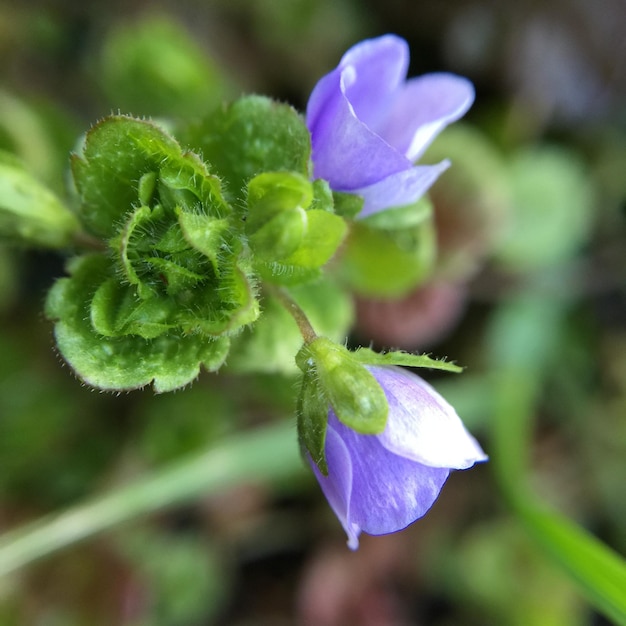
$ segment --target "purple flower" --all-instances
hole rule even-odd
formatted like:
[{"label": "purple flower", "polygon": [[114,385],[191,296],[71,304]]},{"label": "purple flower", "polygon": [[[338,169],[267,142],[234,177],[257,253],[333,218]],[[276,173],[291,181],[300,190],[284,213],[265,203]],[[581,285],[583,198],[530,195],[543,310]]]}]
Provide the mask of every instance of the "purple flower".
[{"label": "purple flower", "polygon": [[368,368],[385,391],[389,405],[388,421],[385,429],[380,435],[366,435],[358,433],[343,425],[330,409],[325,449],[329,475],[323,476],[315,464],[310,462],[325,495],[348,535],[348,546],[353,549],[358,548],[358,537],[361,531],[375,535],[385,534],[401,530],[425,514],[433,504],[452,469],[465,469],[487,458],[480,446],[467,431],[453,408],[428,384],[410,371],[394,366],[372,366]]},{"label": "purple flower", "polygon": [[322,78],[315,87],[307,105],[306,120],[312,139],[314,175],[327,180],[333,190],[353,193],[363,196],[365,201],[360,218],[390,207],[412,204],[420,198],[449,165],[448,160],[435,165],[413,165],[435,137],[445,126],[461,117],[473,103],[475,89],[467,79],[448,73],[432,73],[405,81],[409,60],[408,44],[402,39],[392,34],[358,43],[345,54],[337,68]]}]

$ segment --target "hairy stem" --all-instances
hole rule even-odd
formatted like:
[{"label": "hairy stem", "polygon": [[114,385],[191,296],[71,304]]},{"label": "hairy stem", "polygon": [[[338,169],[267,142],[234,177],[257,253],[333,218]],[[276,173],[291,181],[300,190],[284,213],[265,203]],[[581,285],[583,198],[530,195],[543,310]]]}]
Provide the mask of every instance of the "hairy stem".
[{"label": "hairy stem", "polygon": [[293,299],[285,289],[273,289],[272,293],[276,296],[291,315],[297,324],[305,344],[309,344],[317,338],[317,335],[304,311],[302,309]]}]

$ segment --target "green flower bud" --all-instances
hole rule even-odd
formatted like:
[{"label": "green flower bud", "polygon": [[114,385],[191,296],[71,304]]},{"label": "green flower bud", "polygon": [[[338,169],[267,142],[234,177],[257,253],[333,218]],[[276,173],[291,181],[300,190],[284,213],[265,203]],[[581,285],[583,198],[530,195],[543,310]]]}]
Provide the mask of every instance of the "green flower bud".
[{"label": "green flower bud", "polygon": [[325,396],[340,421],[357,432],[365,434],[376,434],[383,431],[387,420],[388,404],[384,392],[374,377],[365,366],[358,362],[347,349],[323,337],[320,337],[302,347],[296,358],[296,362],[306,376],[313,376],[321,394]]},{"label": "green flower bud", "polygon": [[267,222],[249,238],[250,247],[259,259],[267,262],[284,260],[296,252],[300,245],[307,228],[307,213],[302,209],[298,207],[292,210],[283,211]]},{"label": "green flower bud", "polygon": [[270,172],[258,175],[248,184],[248,212],[246,226],[251,248],[260,259],[267,262],[283,260],[293,254],[300,246],[307,229],[308,218],[305,210],[313,200],[312,184],[304,177],[295,173]]}]

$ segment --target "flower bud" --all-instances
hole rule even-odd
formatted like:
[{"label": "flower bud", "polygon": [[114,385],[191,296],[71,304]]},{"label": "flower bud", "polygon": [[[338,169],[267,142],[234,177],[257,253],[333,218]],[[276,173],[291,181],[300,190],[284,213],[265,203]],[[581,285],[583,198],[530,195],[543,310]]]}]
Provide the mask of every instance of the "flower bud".
[{"label": "flower bud", "polygon": [[329,410],[325,441],[326,476],[312,460],[312,468],[325,495],[348,535],[348,546],[355,550],[358,546],[358,537],[361,532],[377,535],[399,531],[424,515],[434,503],[452,469],[465,469],[487,458],[478,443],[466,430],[454,409],[429,385],[415,374],[394,366],[374,366],[367,369],[384,391],[389,407],[388,419],[384,431],[374,435],[362,434],[348,427],[339,419],[332,406]]},{"label": "flower bud", "polygon": [[368,369],[354,358],[346,348],[321,336],[303,347],[296,358],[297,365],[307,374],[314,374],[317,384],[339,420],[348,427],[360,433],[375,434],[383,431],[387,419],[388,407],[384,392]]}]

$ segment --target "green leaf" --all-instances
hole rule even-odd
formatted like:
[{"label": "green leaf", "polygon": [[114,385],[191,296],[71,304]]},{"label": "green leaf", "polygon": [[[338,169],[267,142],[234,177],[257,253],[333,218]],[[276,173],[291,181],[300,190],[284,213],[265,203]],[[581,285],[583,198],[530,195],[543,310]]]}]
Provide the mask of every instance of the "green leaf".
[{"label": "green leaf", "polygon": [[231,214],[232,210],[223,197],[219,178],[209,173],[205,164],[194,153],[186,153],[182,158],[166,162],[159,170],[158,181],[159,197],[164,206],[171,209],[181,207],[187,210],[197,210],[200,206],[207,215],[216,218],[223,218]]},{"label": "green leaf", "polygon": [[138,114],[190,116],[203,114],[221,102],[231,89],[225,77],[194,39],[193,35],[174,21],[172,15],[162,16],[150,15],[139,20],[125,21],[107,34],[101,54],[98,82],[114,107],[133,111]]},{"label": "green leaf", "polygon": [[186,385],[196,378],[202,366],[209,371],[215,371],[222,365],[228,353],[229,341],[225,336],[210,341],[201,336],[186,336],[176,333],[167,333],[153,339],[147,339],[134,335],[119,337],[106,337],[95,331],[91,323],[90,308],[96,291],[101,284],[113,277],[109,260],[100,254],[75,258],[69,268],[71,277],[59,279],[49,292],[46,303],[46,315],[55,321],[55,336],[58,348],[79,377],[92,386],[107,390],[125,390],[139,388],[152,383],[156,392],[170,391]]},{"label": "green leaf", "polygon": [[155,200],[155,194],[157,187],[157,183],[158,177],[156,171],[151,171],[142,175],[139,180],[138,189],[139,202],[143,205],[147,206],[151,206]]},{"label": "green leaf", "polygon": [[347,349],[323,337],[319,337],[303,347],[296,357],[297,364],[304,373],[314,373],[317,377],[320,388],[328,400],[339,420],[347,426],[362,434],[378,434],[384,430],[388,414],[388,403],[383,389],[366,367],[357,361]]},{"label": "green leaf", "polygon": [[547,298],[541,293],[511,300],[497,310],[489,332],[489,354],[494,368],[493,379],[494,411],[493,456],[495,475],[505,496],[516,514],[544,550],[577,584],[580,591],[603,613],[620,624],[626,624],[626,562],[601,542],[557,513],[545,510],[533,493],[527,480],[532,423],[543,380],[551,369],[558,368],[563,319],[567,312],[566,302],[558,299]]},{"label": "green leaf", "polygon": [[151,591],[152,599],[143,609],[141,619],[136,622],[136,626],[152,624],[190,624],[215,619],[229,599],[230,578],[234,572],[225,570],[223,552],[209,542],[205,535],[196,536],[194,532],[182,533],[172,533],[166,528],[158,530],[147,525],[130,529],[115,536],[115,552],[123,555],[132,566],[135,573]]},{"label": "green leaf", "polygon": [[140,299],[134,287],[127,285],[122,285],[114,278],[106,279],[96,290],[90,306],[90,317],[93,328],[97,333],[109,337],[120,337],[126,335],[137,335],[145,339],[151,339],[161,335],[173,328],[171,321],[173,312],[173,301],[156,296],[146,299]]},{"label": "green leaf", "polygon": [[80,228],[79,223],[75,216],[54,194],[27,171],[19,159],[8,153],[0,151],[0,237],[9,241],[31,245],[58,248],[69,245]]},{"label": "green leaf", "polygon": [[290,420],[252,429],[248,432],[241,431],[221,441],[215,446],[141,477],[130,483],[121,485],[50,518],[45,518],[3,534],[0,538],[0,577],[10,574],[36,560],[133,520],[207,495],[223,493],[235,486],[257,481],[270,485],[293,485],[295,477],[304,476],[304,468],[295,443],[293,425]]},{"label": "green leaf", "polygon": [[176,141],[154,123],[123,116],[112,116],[101,121],[88,132],[82,152],[72,157],[72,168],[74,179],[81,203],[80,212],[87,225],[95,234],[106,237],[114,235],[120,224],[138,203],[140,188],[145,196],[145,175],[153,176],[170,159],[177,163],[181,158],[181,150]]},{"label": "green leaf", "polygon": [[292,171],[309,178],[310,136],[303,120],[293,108],[259,96],[249,96],[240,99],[228,106],[220,108],[198,124],[181,129],[179,136],[182,142],[196,152],[201,153],[227,185],[230,194],[235,197],[242,197],[242,193],[250,179],[263,172]]},{"label": "green leaf", "polygon": [[328,474],[328,468],[325,453],[325,446],[328,418],[329,404],[318,381],[314,372],[310,370],[303,374],[300,393],[297,404],[297,425],[299,442],[304,455],[308,452],[324,476]]},{"label": "green leaf", "polygon": [[361,347],[352,353],[353,357],[361,363],[368,365],[391,365],[434,369],[458,373],[462,371],[463,368],[452,363],[432,358],[427,355],[416,355],[401,351],[391,351],[383,353],[374,352],[373,350]]},{"label": "green leaf", "polygon": [[142,227],[149,225],[152,219],[152,210],[146,206],[140,206],[133,211],[117,236],[110,241],[111,248],[116,252],[115,257],[120,263],[124,278],[129,284],[137,286],[140,297],[149,297],[153,295],[154,291],[151,281],[144,282],[145,276],[140,276],[135,268],[135,264],[138,260],[140,253],[132,243],[134,232],[139,229],[138,244],[146,250],[149,250],[149,241],[142,239]]},{"label": "green leaf", "polygon": [[399,297],[406,294],[428,278],[434,266],[436,245],[432,220],[427,219],[414,226],[397,230],[393,230],[371,227],[366,220],[354,222],[343,248],[339,268],[341,277],[357,292],[365,296],[382,297]]},{"label": "green leaf", "polygon": [[255,291],[255,286],[244,271],[239,266],[235,257],[228,257],[222,262],[218,289],[211,281],[180,296],[175,317],[177,323],[185,334],[201,334],[212,336],[238,333],[242,327],[255,321],[259,315],[259,306]]},{"label": "green leaf", "polygon": [[575,154],[551,147],[542,147],[521,151],[513,158],[510,168],[510,181],[513,197],[513,209],[498,247],[498,259],[506,265],[524,271],[543,268],[569,258],[585,243],[591,225],[594,191],[586,174],[584,165]]},{"label": "green leaf", "polygon": [[53,102],[50,98],[43,99],[30,89],[30,95],[26,100],[0,88],[0,148],[18,157],[24,164],[28,172],[32,173],[42,183],[48,185],[53,192],[59,194],[65,191],[65,176],[67,165],[67,155],[80,131],[77,125],[78,116],[70,114],[68,108],[63,106],[60,100]]},{"label": "green leaf", "polygon": [[229,228],[229,220],[210,217],[202,213],[187,213],[179,209],[177,221],[174,215],[170,215],[158,204],[154,210],[142,205],[134,211],[118,236],[112,239],[110,244],[122,269],[125,280],[136,286],[139,297],[146,299],[161,294],[172,296],[198,288],[208,282],[213,286],[219,274],[219,258],[222,254]]},{"label": "green leaf", "polygon": [[474,276],[486,257],[491,255],[494,247],[498,245],[504,228],[509,221],[512,207],[508,165],[500,150],[481,129],[457,122],[446,129],[428,149],[420,160],[433,164],[448,158],[453,164],[428,192],[436,210],[438,243],[437,276],[456,282],[465,282]]},{"label": "green leaf", "polygon": [[524,506],[521,511],[527,527],[533,536],[569,574],[576,581],[583,592],[592,603],[617,624],[626,625],[626,560],[583,529],[558,514],[529,506]]},{"label": "green leaf", "polygon": [[215,218],[202,213],[192,213],[180,210],[178,212],[178,221],[185,239],[192,246],[204,255],[210,260],[216,275],[219,276],[219,258],[223,251],[227,238],[230,227],[230,222],[226,219]]}]

